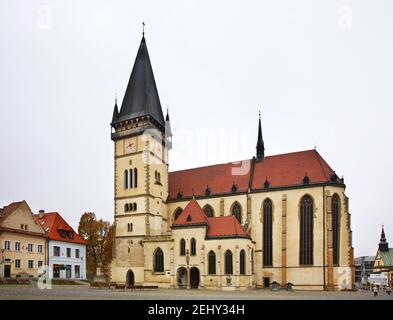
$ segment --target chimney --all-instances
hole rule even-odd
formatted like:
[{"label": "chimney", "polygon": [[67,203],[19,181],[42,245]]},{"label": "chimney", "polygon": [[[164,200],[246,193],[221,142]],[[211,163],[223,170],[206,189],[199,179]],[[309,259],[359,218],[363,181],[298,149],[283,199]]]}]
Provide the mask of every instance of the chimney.
[{"label": "chimney", "polygon": [[39,218],[43,218],[45,214],[45,210],[41,209],[40,211],[39,209]]}]

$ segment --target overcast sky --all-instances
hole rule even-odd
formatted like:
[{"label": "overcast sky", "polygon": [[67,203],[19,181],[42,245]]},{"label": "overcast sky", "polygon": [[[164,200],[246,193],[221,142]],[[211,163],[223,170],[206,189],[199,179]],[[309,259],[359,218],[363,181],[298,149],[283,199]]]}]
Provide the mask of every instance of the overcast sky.
[{"label": "overcast sky", "polygon": [[0,206],[25,198],[33,210],[59,211],[76,229],[81,213],[92,210],[101,218],[113,221],[113,143],[110,139],[110,124],[116,93],[121,103],[141,38],[142,21],[146,21],[146,39],[163,108],[169,107],[174,137],[174,147],[170,155],[170,171],[174,170],[250,158],[255,154],[258,110],[262,111],[263,131],[267,155],[316,148],[339,175],[344,175],[350,202],[355,256],[375,254],[382,224],[393,246],[393,210],[392,206],[393,158],[392,144],[393,132],[393,2],[372,0],[280,1],[70,1],[0,0]]}]

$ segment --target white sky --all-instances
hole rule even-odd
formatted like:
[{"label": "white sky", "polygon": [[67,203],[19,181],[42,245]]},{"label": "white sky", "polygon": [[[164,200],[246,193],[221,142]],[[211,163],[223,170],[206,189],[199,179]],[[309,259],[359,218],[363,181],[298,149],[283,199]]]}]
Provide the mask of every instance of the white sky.
[{"label": "white sky", "polygon": [[25,198],[33,210],[58,211],[76,228],[81,214],[86,211],[93,211],[101,218],[113,221],[113,143],[110,139],[110,124],[116,92],[122,100],[141,37],[141,22],[145,19],[147,43],[163,108],[169,106],[175,146],[171,153],[170,166],[173,170],[249,158],[255,154],[258,109],[262,109],[264,137],[267,155],[316,148],[339,175],[344,175],[350,202],[355,256],[375,254],[382,222],[389,240],[393,244],[393,211],[391,207],[393,115],[393,2],[389,0],[263,1],[68,1],[0,0],[0,206]]}]

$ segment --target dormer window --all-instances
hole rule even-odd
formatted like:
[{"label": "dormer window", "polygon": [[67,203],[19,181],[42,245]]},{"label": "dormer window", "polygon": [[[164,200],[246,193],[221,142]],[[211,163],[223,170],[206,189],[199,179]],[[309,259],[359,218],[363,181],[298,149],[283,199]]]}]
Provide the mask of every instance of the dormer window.
[{"label": "dormer window", "polygon": [[237,183],[236,185],[234,181],[231,188],[231,192],[237,192],[238,188]]},{"label": "dormer window", "polygon": [[188,215],[186,219],[187,222],[191,222],[192,220],[192,219],[191,215]]},{"label": "dormer window", "polygon": [[61,238],[66,238],[66,234],[65,230],[58,230],[59,234]]},{"label": "dormer window", "polygon": [[179,199],[183,198],[183,194],[179,189],[177,196],[178,200]]},{"label": "dormer window", "polygon": [[303,179],[303,183],[304,185],[308,185],[310,182],[310,180],[308,176],[306,175],[308,174],[306,174]]},{"label": "dormer window", "polygon": [[264,183],[264,189],[269,189],[270,188],[270,184],[268,180],[267,181],[267,176],[266,179]]},{"label": "dormer window", "polygon": [[208,185],[205,190],[205,195],[208,196],[211,194],[211,190]]}]

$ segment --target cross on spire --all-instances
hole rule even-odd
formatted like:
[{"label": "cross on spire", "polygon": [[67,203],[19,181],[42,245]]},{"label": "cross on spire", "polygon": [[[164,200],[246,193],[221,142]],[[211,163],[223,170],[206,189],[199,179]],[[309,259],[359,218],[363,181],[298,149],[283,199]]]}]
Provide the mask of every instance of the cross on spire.
[{"label": "cross on spire", "polygon": [[142,34],[144,38],[145,30],[145,23],[146,22],[142,21],[143,30]]}]

